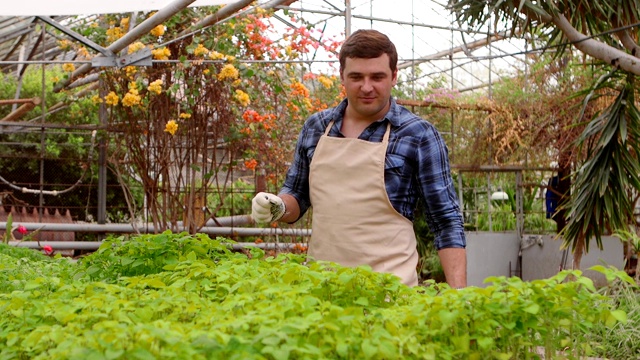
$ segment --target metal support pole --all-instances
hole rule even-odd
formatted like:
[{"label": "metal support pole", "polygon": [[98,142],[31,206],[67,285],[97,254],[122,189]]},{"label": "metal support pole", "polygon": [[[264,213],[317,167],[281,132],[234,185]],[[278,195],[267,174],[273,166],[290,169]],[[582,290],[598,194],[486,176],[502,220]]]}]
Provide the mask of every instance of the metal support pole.
[{"label": "metal support pole", "polygon": [[[97,220],[98,224],[106,224],[106,202],[107,186],[106,155],[106,149],[107,145],[105,137],[106,135],[106,131],[99,139],[98,152],[99,150],[98,165],[98,179],[97,198],[98,202],[97,207]],[[107,110],[106,105],[102,101],[99,106],[99,118],[101,126],[106,126],[108,121],[107,118]],[[102,77],[99,78],[99,90],[100,98],[104,99],[106,95],[106,88]],[[87,164],[87,166],[92,166],[92,164]]]},{"label": "metal support pole", "polygon": [[491,196],[492,192],[491,185],[491,176],[488,172],[487,175],[487,201],[488,219],[489,231],[491,232],[493,231],[492,222],[492,207]]},{"label": "metal support pole", "polygon": [[345,0],[345,38],[348,38],[351,34],[351,1],[349,0]]},{"label": "metal support pole", "polygon": [[[45,128],[40,128],[40,166],[39,191],[40,189],[39,198],[39,205],[38,207],[39,221],[42,221],[44,209],[44,184],[45,140]],[[41,120],[41,124],[46,123],[46,115],[47,111],[46,102],[46,64],[42,63],[41,84],[42,92],[41,94],[42,98],[41,105],[42,113]],[[42,57],[45,58],[46,29],[42,25],[42,34],[41,34],[43,42],[42,49]]]},{"label": "metal support pole", "polygon": [[524,219],[523,196],[524,195],[523,188],[523,178],[522,171],[517,171],[516,174],[516,230],[518,239],[522,239],[524,230]]}]

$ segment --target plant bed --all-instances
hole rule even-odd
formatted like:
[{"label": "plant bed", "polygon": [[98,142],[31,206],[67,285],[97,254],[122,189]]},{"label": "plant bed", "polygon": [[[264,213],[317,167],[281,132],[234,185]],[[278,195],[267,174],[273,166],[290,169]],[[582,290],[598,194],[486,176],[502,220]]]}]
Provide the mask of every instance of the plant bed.
[{"label": "plant bed", "polygon": [[[167,234],[143,235],[127,240],[115,237],[107,239],[98,251],[76,262],[59,257],[51,259],[29,250],[0,246],[0,358],[5,359],[425,359],[537,359],[563,352],[562,358],[569,359],[592,355],[595,350],[587,339],[588,332],[596,326],[611,327],[626,320],[626,316],[579,271],[563,272],[550,279],[524,282],[517,278],[489,278],[487,287],[456,290],[431,281],[424,286],[412,288],[403,285],[396,276],[371,272],[367,267],[347,268],[329,263],[307,261],[306,255],[289,253],[267,258],[261,249],[251,249],[250,256],[229,250],[227,239],[212,239],[205,235]],[[613,281],[630,280],[624,272],[597,267]]]}]

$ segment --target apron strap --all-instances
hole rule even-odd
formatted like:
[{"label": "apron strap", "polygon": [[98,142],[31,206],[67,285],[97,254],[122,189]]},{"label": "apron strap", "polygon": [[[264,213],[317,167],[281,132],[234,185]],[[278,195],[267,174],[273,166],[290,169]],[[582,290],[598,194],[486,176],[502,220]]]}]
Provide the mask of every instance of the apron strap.
[{"label": "apron strap", "polygon": [[334,120],[331,120],[326,129],[325,130],[324,136],[328,136],[329,133],[334,123]]},{"label": "apron strap", "polygon": [[387,144],[390,136],[390,127],[391,125],[389,121],[388,120],[387,126],[382,142]]}]

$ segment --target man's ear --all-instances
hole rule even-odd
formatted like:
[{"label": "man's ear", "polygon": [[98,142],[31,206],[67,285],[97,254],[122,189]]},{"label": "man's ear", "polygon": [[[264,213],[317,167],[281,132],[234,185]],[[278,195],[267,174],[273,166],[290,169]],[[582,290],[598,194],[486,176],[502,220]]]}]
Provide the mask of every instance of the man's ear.
[{"label": "man's ear", "polygon": [[392,81],[394,87],[397,83],[398,70],[397,69],[393,72],[392,77]]}]

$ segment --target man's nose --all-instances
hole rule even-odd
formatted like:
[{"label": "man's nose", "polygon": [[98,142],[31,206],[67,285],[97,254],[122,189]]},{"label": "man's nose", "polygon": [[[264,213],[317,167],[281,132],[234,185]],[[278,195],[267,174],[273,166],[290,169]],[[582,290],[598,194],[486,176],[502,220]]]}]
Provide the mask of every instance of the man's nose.
[{"label": "man's nose", "polygon": [[363,84],[361,88],[363,92],[369,92],[373,90],[373,87],[372,82],[370,79],[366,78],[363,80]]}]

